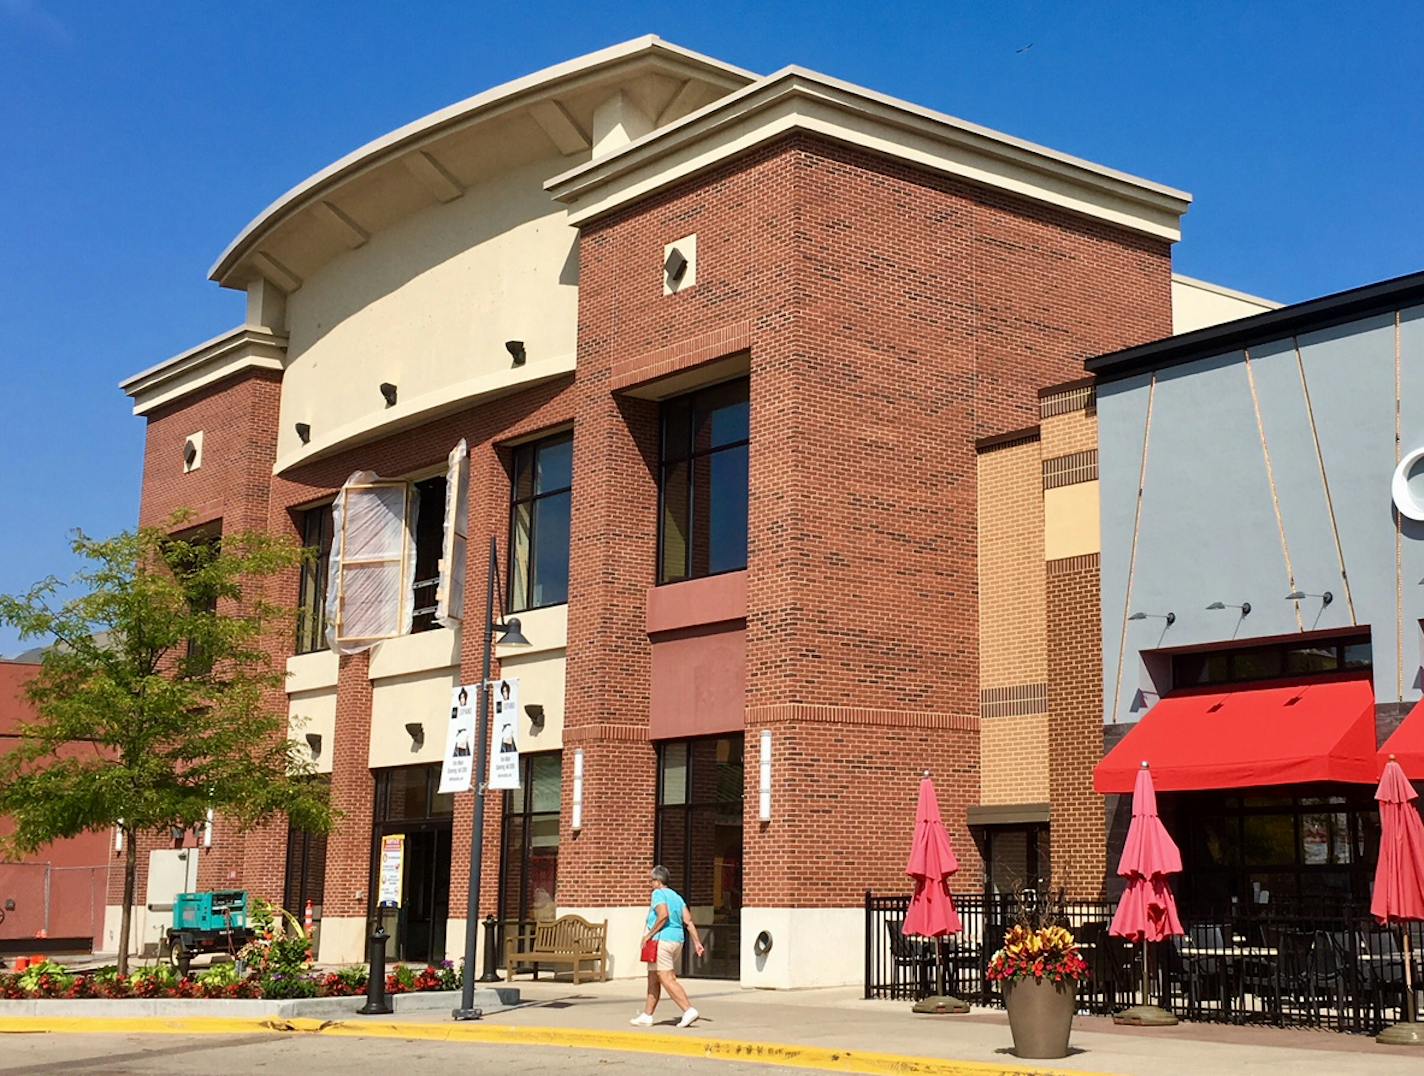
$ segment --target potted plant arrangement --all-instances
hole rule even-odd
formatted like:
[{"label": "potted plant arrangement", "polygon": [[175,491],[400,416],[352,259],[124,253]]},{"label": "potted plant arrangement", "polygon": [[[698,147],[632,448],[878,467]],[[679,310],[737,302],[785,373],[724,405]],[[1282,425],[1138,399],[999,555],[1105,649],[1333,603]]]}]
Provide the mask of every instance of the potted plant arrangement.
[{"label": "potted plant arrangement", "polygon": [[1067,1057],[1078,983],[1087,977],[1088,969],[1069,930],[1055,924],[1035,928],[1023,923],[1014,926],[1005,936],[1003,946],[990,960],[987,976],[990,981],[1000,984],[1009,1018],[1016,1057],[1044,1059]]}]

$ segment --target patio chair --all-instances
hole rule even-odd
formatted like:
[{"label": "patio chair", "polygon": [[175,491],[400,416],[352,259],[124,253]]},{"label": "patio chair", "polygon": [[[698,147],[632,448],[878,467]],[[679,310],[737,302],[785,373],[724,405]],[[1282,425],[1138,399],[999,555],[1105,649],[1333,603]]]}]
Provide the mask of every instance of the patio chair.
[{"label": "patio chair", "polygon": [[1400,1019],[1407,1019],[1406,985],[1402,955],[1397,934],[1394,930],[1373,929],[1361,936],[1366,948],[1359,961],[1363,986],[1375,1026],[1382,1027],[1393,1019],[1385,1011],[1387,1007],[1398,1004]]},{"label": "patio chair", "polygon": [[902,971],[907,972],[905,990],[917,1000],[932,994],[933,948],[917,938],[906,937],[902,932],[903,919],[887,919],[885,923],[889,939],[893,978],[892,993],[898,997],[902,981]]}]

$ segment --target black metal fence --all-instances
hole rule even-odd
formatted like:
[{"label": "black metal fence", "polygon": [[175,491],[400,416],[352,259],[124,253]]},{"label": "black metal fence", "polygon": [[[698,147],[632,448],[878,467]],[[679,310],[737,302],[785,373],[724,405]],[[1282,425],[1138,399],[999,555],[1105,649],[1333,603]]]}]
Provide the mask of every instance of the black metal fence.
[{"label": "black metal fence", "polygon": [[[1398,928],[1382,929],[1367,913],[1346,909],[1320,915],[1282,915],[1254,908],[1246,914],[1182,916],[1188,935],[1148,947],[1149,1000],[1188,1020],[1316,1027],[1371,1034],[1406,1016],[1405,962]],[[866,892],[865,997],[915,1001],[936,992],[942,968],[946,992],[980,1005],[1002,1005],[1000,994],[984,973],[1005,932],[1024,915],[1059,922],[1075,933],[1090,974],[1079,990],[1079,1012],[1108,1015],[1142,1001],[1144,970],[1142,949],[1107,933],[1116,905],[1110,902],[1047,900],[1026,897],[967,895],[953,897],[964,927],[959,935],[939,941],[902,936],[901,927],[910,902],[908,896],[879,896]],[[1411,935],[1414,990],[1424,985],[1424,931],[1415,923]]]}]

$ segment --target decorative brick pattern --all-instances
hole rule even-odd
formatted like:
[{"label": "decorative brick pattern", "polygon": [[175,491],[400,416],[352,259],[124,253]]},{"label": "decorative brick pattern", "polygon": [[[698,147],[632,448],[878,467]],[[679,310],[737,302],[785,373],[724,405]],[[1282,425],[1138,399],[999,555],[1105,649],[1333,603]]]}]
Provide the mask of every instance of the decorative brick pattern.
[{"label": "decorative brick pattern", "polygon": [[620,391],[676,373],[685,371],[748,349],[751,338],[751,326],[749,322],[742,322],[710,331],[670,346],[659,348],[631,359],[614,362],[609,385],[610,391]]},{"label": "decorative brick pattern", "polygon": [[1046,713],[1048,703],[1048,686],[1046,682],[1040,682],[995,688],[986,688],[981,691],[981,719]]},{"label": "decorative brick pattern", "polygon": [[1069,413],[1095,410],[1096,404],[1095,386],[1093,378],[1086,378],[1040,390],[1040,419],[1044,420]]},{"label": "decorative brick pattern", "polygon": [[1098,480],[1098,457],[1096,448],[1042,460],[1042,484],[1045,491],[1070,485]]}]

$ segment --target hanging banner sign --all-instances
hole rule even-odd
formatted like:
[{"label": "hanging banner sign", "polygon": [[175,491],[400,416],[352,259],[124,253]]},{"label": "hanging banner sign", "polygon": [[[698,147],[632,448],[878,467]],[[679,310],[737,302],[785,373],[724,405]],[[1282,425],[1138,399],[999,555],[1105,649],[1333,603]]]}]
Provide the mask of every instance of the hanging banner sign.
[{"label": "hanging banner sign", "polygon": [[401,900],[405,835],[387,835],[382,838],[381,845],[378,901],[379,905],[399,906]]},{"label": "hanging banner sign", "polygon": [[491,682],[493,710],[489,780],[487,787],[491,789],[513,790],[519,788],[519,754],[516,739],[517,716],[519,712],[519,679],[504,679]]},{"label": "hanging banner sign", "polygon": [[479,685],[464,685],[453,689],[440,782],[438,792],[442,794],[468,791],[471,787],[473,768],[473,752]]}]

